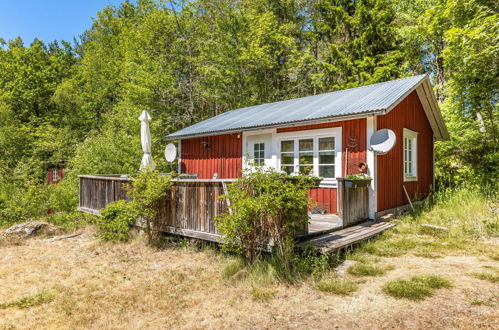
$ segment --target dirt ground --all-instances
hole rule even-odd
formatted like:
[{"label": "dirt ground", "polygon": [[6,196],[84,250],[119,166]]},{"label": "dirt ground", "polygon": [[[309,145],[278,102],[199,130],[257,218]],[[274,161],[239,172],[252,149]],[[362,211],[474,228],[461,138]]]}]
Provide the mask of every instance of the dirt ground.
[{"label": "dirt ground", "polygon": [[[498,266],[498,262],[485,257],[465,256],[449,256],[438,259],[419,258],[410,254],[396,258],[384,258],[384,262],[395,267],[382,277],[366,278],[358,291],[348,296],[337,296],[318,291],[308,282],[297,285],[276,285],[271,288],[277,292],[272,299],[262,302],[254,300],[248,283],[232,283],[221,279],[221,274],[230,259],[212,251],[199,251],[175,248],[156,250],[146,246],[139,240],[124,244],[103,243],[95,238],[91,229],[86,229],[84,234],[75,238],[46,243],[40,239],[30,239],[19,245],[0,245],[0,304],[42,292],[48,292],[54,297],[51,301],[27,308],[12,307],[0,309],[0,329],[35,328],[88,328],[111,329],[175,328],[198,329],[238,328],[253,329],[288,328],[313,329],[349,328],[360,329],[397,328],[427,329],[432,328],[476,328],[499,329],[499,285],[474,278],[471,273]],[[389,280],[428,273],[441,275],[453,281],[453,288],[438,290],[433,297],[418,302],[394,299],[382,293],[381,286]]]}]

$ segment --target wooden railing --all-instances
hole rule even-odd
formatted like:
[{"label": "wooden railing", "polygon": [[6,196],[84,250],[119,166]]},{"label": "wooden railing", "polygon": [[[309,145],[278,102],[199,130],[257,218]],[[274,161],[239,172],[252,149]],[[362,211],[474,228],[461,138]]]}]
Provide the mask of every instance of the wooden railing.
[{"label": "wooden railing", "polygon": [[[158,203],[158,217],[155,222],[159,226],[158,230],[184,236],[219,242],[221,238],[215,227],[214,218],[219,214],[227,210],[227,201],[218,197],[224,194],[224,184],[235,180],[225,179],[174,179],[174,184],[166,197]],[[119,200],[129,200],[126,185],[130,183],[132,179],[119,175],[80,175],[80,189],[79,210],[96,215],[100,215],[100,210],[110,203]],[[342,227],[346,227],[362,221],[368,218],[368,186],[357,186],[349,187],[342,178],[338,178],[338,215],[343,221]],[[309,234],[308,226],[305,226],[299,236]]]},{"label": "wooden railing", "polygon": [[[220,241],[220,236],[215,227],[213,219],[219,214],[227,209],[227,202],[223,199],[219,199],[219,196],[224,194],[224,184],[235,180],[223,179],[212,179],[208,180],[198,179],[176,179],[166,198],[158,202],[158,217],[156,222],[159,226],[158,230],[190,237],[213,241]],[[100,215],[100,210],[110,203],[119,200],[129,200],[126,191],[126,184],[130,183],[131,179],[117,175],[80,175],[80,199],[79,210],[96,215]]]},{"label": "wooden railing", "polygon": [[126,193],[126,189],[125,185],[131,181],[131,179],[117,175],[80,175],[79,196],[79,205],[78,210],[96,215],[100,215],[100,210],[104,208],[110,203],[119,200],[129,200],[129,199]]}]

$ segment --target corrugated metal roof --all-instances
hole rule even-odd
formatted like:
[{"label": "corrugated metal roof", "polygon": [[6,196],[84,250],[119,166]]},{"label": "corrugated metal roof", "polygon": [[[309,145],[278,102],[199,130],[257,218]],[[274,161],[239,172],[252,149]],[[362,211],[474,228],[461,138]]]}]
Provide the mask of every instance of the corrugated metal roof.
[{"label": "corrugated metal roof", "polygon": [[358,115],[378,113],[390,110],[403,98],[412,91],[425,79],[427,75],[418,75],[410,77],[339,91],[288,100],[253,106],[232,110],[180,130],[167,136],[167,140],[197,136],[210,135],[217,133],[222,133],[278,126],[285,126],[292,123],[326,120],[330,118],[347,117]]}]

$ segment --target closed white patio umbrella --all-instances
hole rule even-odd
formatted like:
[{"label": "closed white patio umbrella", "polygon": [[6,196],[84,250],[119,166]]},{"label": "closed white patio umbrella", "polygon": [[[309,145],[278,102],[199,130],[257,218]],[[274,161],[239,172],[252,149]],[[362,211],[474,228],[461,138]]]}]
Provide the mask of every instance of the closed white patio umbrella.
[{"label": "closed white patio umbrella", "polygon": [[155,165],[151,153],[151,140],[149,122],[151,118],[147,111],[145,109],[138,119],[141,121],[141,141],[142,147],[144,154],[140,166],[140,170],[150,169],[154,169]]}]

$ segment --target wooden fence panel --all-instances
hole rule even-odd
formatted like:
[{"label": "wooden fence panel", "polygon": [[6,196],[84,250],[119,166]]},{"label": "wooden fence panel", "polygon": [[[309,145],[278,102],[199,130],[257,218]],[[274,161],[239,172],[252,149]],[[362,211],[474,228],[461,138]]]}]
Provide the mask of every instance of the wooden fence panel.
[{"label": "wooden fence panel", "polygon": [[[156,222],[159,226],[158,230],[194,237],[218,241],[220,236],[213,222],[214,217],[227,209],[226,201],[218,198],[223,192],[222,180],[176,180],[165,198],[158,202],[157,207],[158,212]],[[115,175],[81,175],[80,182],[79,211],[100,215],[100,210],[110,203],[119,200],[131,200],[126,191],[126,185],[130,184],[131,179],[125,178]]]}]

